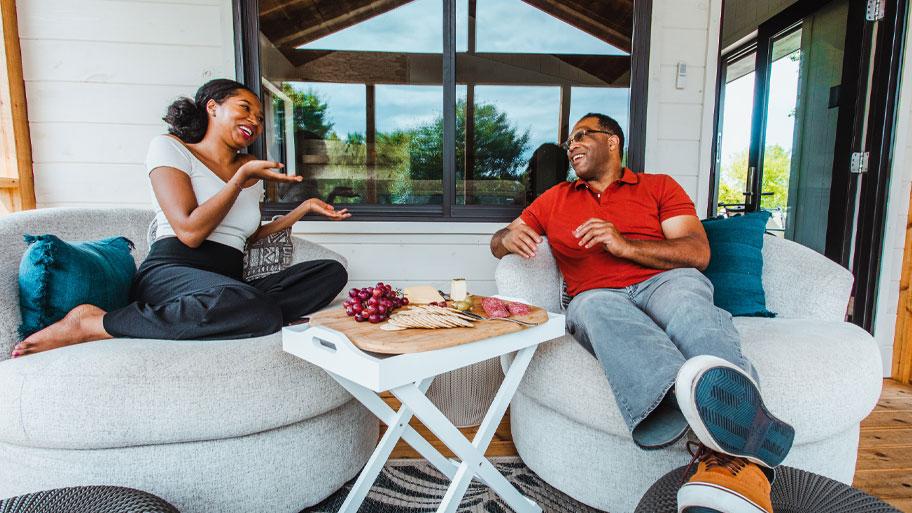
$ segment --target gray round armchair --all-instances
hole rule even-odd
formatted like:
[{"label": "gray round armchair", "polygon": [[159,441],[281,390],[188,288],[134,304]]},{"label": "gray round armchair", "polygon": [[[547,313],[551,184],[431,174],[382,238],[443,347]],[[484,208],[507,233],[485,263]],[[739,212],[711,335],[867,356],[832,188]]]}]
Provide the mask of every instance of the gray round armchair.
[{"label": "gray round armchair", "polygon": [[[784,463],[850,484],[854,474],[861,420],[873,409],[879,398],[882,382],[881,354],[873,337],[856,325],[843,322],[853,278],[849,272],[816,252],[787,240],[766,235],[763,250],[763,281],[768,308],[779,315],[775,318],[737,317],[734,324],[742,336],[742,350],[757,368],[766,403],[776,415],[795,426],[796,442]],[[690,460],[683,440],[664,450],[644,451],[636,447],[619,411],[608,382],[598,361],[568,335],[540,346],[510,406],[512,435],[517,451],[529,468],[557,489],[590,506],[615,513],[633,512],[638,498],[661,476]],[[556,312],[560,311],[561,277],[546,240],[540,245],[535,257],[527,260],[511,255],[502,259],[495,273],[499,294],[523,299]]]},{"label": "gray round armchair", "polygon": [[[377,442],[378,424],[374,417],[320,369],[282,351],[280,333],[252,339],[217,341],[179,341],[140,339],[117,339],[80,344],[8,361],[20,320],[17,278],[19,261],[24,250],[23,234],[52,233],[65,240],[89,240],[122,234],[135,243],[134,257],[139,263],[147,253],[146,233],[153,212],[134,209],[66,209],[28,211],[0,218],[0,452],[0,499],[42,490],[83,485],[117,485],[151,491],[186,513],[265,511],[295,513],[326,498],[360,471]],[[339,254],[296,238],[294,261],[330,258],[346,263]]]}]

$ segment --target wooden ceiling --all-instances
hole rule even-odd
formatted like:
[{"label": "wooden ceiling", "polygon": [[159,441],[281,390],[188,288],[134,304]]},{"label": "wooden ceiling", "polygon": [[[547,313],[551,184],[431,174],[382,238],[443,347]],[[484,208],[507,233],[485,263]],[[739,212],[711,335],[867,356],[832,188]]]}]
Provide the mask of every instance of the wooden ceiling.
[{"label": "wooden ceiling", "polygon": [[289,50],[385,13],[410,2],[412,0],[260,0],[260,28],[264,35],[277,47],[285,53]]},{"label": "wooden ceiling", "polygon": [[[302,45],[385,13],[410,2],[412,0],[260,0],[260,30],[281,52],[290,57],[296,47]],[[546,13],[628,53],[631,49],[633,21],[633,0],[522,0]],[[365,47],[369,46],[371,42],[365,41]]]},{"label": "wooden ceiling", "polygon": [[633,0],[521,0],[535,7],[554,17],[591,35],[625,52],[630,53],[632,46],[633,14]]}]

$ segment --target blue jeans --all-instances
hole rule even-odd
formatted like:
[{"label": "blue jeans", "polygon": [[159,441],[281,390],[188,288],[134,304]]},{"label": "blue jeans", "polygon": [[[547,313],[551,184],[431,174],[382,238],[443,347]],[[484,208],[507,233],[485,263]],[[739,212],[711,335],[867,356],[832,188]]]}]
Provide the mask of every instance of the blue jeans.
[{"label": "blue jeans", "polygon": [[731,314],[713,305],[713,286],[703,274],[692,268],[681,268],[666,271],[640,283],[618,289],[592,289],[576,295],[568,305],[567,318],[568,330],[580,344],[598,359],[604,370],[621,413],[637,444],[644,448],[659,448],[674,442],[686,432],[687,425],[670,392],[678,371],[687,359],[701,355],[714,355],[735,364],[757,378],[753,365],[741,354],[740,336],[733,324]]}]

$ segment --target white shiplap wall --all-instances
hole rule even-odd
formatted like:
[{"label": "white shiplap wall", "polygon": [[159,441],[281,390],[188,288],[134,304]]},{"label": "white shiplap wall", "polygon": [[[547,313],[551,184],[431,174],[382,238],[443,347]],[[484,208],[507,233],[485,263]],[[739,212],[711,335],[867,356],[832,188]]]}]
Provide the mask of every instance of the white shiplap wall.
[{"label": "white shiplap wall", "polygon": [[150,138],[166,130],[161,118],[167,105],[179,95],[192,95],[201,83],[213,77],[234,77],[233,25],[230,0],[18,0],[17,7],[33,153],[36,196],[38,208],[61,206],[149,206],[149,187],[142,164]]},{"label": "white shiplap wall", "polygon": [[904,67],[901,73],[901,88],[896,117],[897,123],[895,127],[893,161],[886,210],[886,219],[881,268],[878,284],[878,292],[874,323],[874,336],[880,346],[884,361],[884,376],[891,375],[891,369],[901,274],[912,181],[912,107],[912,45],[912,32],[907,31],[905,44]]},{"label": "white shiplap wall", "polygon": [[[18,5],[35,166],[37,198],[40,207],[75,205],[148,205],[148,184],[141,166],[149,139],[165,129],[160,120],[165,106],[177,95],[191,95],[199,84],[214,76],[234,76],[231,0],[19,0]],[[646,151],[647,170],[674,175],[695,199],[701,212],[705,211],[708,195],[709,143],[711,139],[713,95],[721,0],[654,0]],[[308,223],[297,224],[294,231],[343,254],[350,260],[352,286],[383,280],[400,285],[429,282],[442,288],[453,277],[467,277],[474,293],[494,293],[493,273],[497,262],[488,251],[489,236],[502,225],[487,223]],[[687,62],[689,77],[686,89],[674,89],[674,64]]]},{"label": "white shiplap wall", "polygon": [[[720,24],[721,0],[656,0],[653,5],[653,13],[649,73],[650,77],[647,108],[646,168],[650,172],[670,173],[694,199],[699,217],[704,217],[712,191],[708,188],[713,132],[714,101]],[[676,89],[676,66],[679,62],[686,64],[688,77],[684,89]]]}]

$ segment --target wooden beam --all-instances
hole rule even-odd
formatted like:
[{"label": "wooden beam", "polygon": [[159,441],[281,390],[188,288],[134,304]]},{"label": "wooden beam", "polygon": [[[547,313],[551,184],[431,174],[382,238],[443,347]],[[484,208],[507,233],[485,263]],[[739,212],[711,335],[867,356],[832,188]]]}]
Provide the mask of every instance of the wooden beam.
[{"label": "wooden beam", "polygon": [[[511,53],[458,53],[457,58],[457,79],[459,83],[470,83],[478,85],[529,85],[552,86],[564,85],[600,87],[629,87],[630,56],[612,55],[528,54]],[[442,84],[441,54],[348,51],[295,50],[289,61],[296,67],[286,72],[287,76],[270,76],[273,81],[333,82],[338,83],[436,85]]]},{"label": "wooden beam", "polygon": [[0,216],[21,210],[19,201],[18,200],[18,179],[10,178],[0,177]]},{"label": "wooden beam", "polygon": [[[260,0],[260,22],[262,33],[288,56],[291,49],[345,29],[372,18],[382,15],[410,2],[412,0]],[[581,0],[522,0],[526,3],[551,16],[583,31],[630,54],[632,43],[633,19],[633,0],[601,0],[597,2],[588,2]]]},{"label": "wooden beam", "polygon": [[526,3],[617,48],[627,53],[632,52],[633,12],[633,0],[618,0],[595,2],[585,2],[562,0],[522,0]]},{"label": "wooden beam", "polygon": [[0,0],[0,11],[3,45],[0,57],[0,125],[0,178],[18,180],[17,188],[5,187],[4,205],[8,211],[34,209],[36,206],[32,165],[31,148],[22,65],[15,0]]},{"label": "wooden beam", "polygon": [[912,281],[912,207],[908,214],[900,284],[900,290],[898,302],[892,366],[891,374],[893,379],[902,383],[908,384],[912,383],[912,290],[910,290],[910,281]]},{"label": "wooden beam", "polygon": [[261,9],[261,25],[263,33],[279,48],[295,47],[305,44],[388,12],[408,3],[413,0],[353,0],[325,2],[316,2],[312,0],[291,0],[268,6],[264,4]]}]

